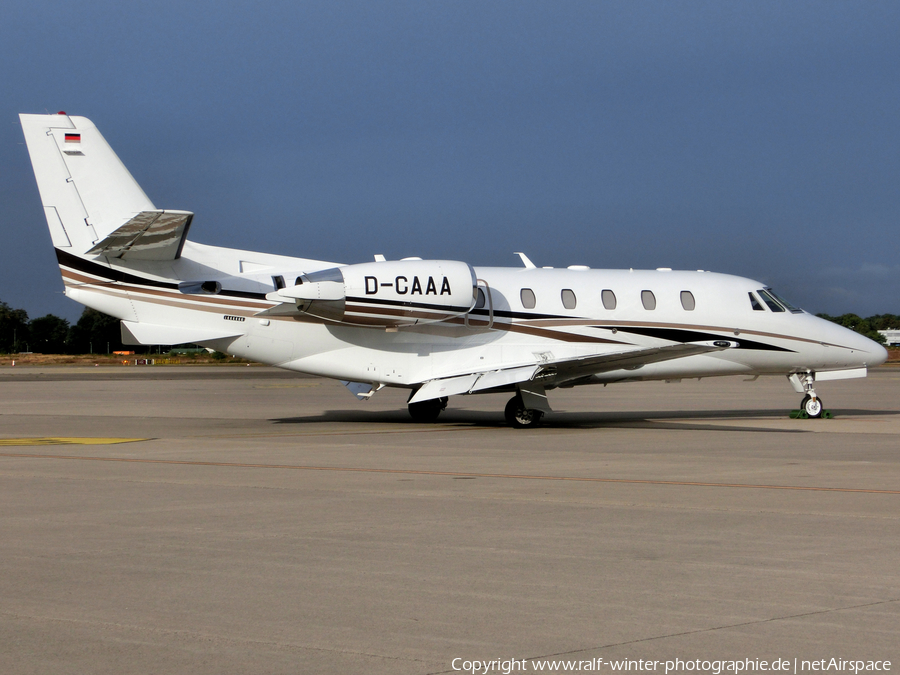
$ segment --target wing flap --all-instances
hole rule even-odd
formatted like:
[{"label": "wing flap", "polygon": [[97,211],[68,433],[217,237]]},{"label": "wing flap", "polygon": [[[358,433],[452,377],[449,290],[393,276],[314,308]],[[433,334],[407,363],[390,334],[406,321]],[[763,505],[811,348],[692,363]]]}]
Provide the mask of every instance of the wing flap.
[{"label": "wing flap", "polygon": [[408,402],[412,403],[447,396],[484,390],[531,380],[538,368],[537,364],[528,366],[505,369],[476,373],[471,373],[459,376],[432,380],[424,384]]},{"label": "wing flap", "polygon": [[467,393],[479,378],[479,374],[468,374],[461,376],[431,380],[418,389],[414,396],[410,398],[409,403],[416,403],[421,401],[439,398],[458,394]]}]

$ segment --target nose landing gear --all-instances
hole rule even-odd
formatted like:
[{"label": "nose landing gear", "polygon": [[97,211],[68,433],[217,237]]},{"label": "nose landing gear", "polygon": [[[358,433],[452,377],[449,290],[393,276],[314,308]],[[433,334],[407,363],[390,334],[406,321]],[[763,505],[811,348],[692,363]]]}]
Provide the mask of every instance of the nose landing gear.
[{"label": "nose landing gear", "polygon": [[806,392],[806,394],[801,402],[800,408],[807,414],[809,418],[819,418],[823,415],[824,407],[822,400],[816,394],[814,390],[814,383],[815,377],[814,373],[810,372],[800,378],[802,385]]}]

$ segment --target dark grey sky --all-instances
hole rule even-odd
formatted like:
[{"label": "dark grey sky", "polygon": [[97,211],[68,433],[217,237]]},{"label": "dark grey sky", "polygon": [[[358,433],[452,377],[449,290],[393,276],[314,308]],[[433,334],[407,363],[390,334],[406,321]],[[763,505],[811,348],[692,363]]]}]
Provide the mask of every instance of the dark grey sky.
[{"label": "dark grey sky", "polygon": [[370,2],[54,2],[8,0],[0,5],[0,229],[0,299],[37,317],[49,311],[75,320],[82,308],[65,299],[16,113],[66,110],[92,119],[158,207],[195,211],[192,239],[206,243],[347,262],[370,261],[373,254],[458,259],[477,264],[519,265],[511,252],[523,249],[538,265],[706,269],[758,278],[812,312],[900,313],[900,5],[896,2]]}]

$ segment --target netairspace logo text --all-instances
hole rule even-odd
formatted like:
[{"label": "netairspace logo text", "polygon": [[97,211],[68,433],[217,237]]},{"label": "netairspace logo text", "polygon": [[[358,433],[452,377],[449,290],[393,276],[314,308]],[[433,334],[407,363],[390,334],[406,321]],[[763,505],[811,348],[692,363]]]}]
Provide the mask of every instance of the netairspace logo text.
[{"label": "netairspace logo text", "polygon": [[605,661],[602,657],[587,660],[511,659],[473,660],[456,658],[451,662],[452,670],[477,675],[508,675],[519,672],[595,672],[603,669],[613,671],[658,671],[666,675],[670,673],[704,673],[712,675],[770,672],[798,675],[802,673],[831,672],[858,675],[862,672],[885,672],[891,670],[891,661],[868,661],[833,658],[817,660],[780,659],[706,660],[699,659],[687,660],[615,660]]}]

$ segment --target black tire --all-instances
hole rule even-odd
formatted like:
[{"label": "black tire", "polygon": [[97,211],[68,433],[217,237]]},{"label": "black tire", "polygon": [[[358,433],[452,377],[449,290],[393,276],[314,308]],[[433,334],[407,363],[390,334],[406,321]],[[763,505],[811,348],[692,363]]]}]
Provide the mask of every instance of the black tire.
[{"label": "black tire", "polygon": [[446,396],[438,399],[432,399],[408,404],[408,411],[415,422],[432,422],[436,421],[440,414],[446,407],[448,399]]},{"label": "black tire", "polygon": [[507,423],[514,428],[533,428],[539,425],[543,416],[543,412],[539,410],[525,408],[522,400],[520,396],[516,394],[507,404],[504,412]]},{"label": "black tire", "polygon": [[805,412],[809,418],[820,418],[824,411],[824,405],[818,396],[814,401],[810,395],[806,395],[801,402],[801,411]]}]

